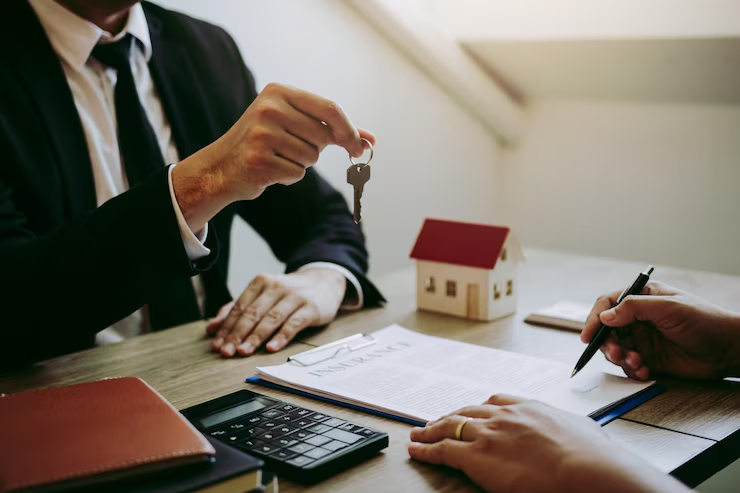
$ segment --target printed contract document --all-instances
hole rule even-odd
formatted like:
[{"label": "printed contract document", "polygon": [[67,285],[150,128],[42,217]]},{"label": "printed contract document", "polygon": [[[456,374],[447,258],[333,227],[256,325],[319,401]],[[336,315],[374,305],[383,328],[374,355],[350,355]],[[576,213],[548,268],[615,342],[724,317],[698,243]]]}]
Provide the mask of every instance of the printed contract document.
[{"label": "printed contract document", "polygon": [[562,363],[421,334],[393,325],[371,334],[375,342],[355,351],[332,349],[327,360],[304,366],[295,361],[276,366],[258,368],[257,376],[266,381],[289,388],[417,421],[429,421],[465,406],[481,404],[493,394],[506,393],[539,400],[559,408],[583,415],[597,416],[656,383],[638,381],[586,369],[574,379],[569,378],[573,368]]}]

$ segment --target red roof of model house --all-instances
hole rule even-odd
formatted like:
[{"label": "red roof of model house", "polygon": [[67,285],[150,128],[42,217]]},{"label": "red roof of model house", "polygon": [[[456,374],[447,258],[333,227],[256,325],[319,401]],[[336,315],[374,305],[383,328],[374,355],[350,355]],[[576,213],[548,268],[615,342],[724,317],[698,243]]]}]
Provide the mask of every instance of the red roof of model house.
[{"label": "red roof of model house", "polygon": [[510,228],[506,227],[433,219],[426,219],[418,236],[410,257],[419,260],[430,261],[467,266],[476,268],[493,269],[501,255],[504,244],[510,232]]}]

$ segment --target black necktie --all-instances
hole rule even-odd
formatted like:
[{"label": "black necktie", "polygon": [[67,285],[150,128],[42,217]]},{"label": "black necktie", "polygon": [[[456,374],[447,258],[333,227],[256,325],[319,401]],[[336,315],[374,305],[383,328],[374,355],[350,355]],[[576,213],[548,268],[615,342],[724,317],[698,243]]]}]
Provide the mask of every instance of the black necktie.
[{"label": "black necktie", "polygon": [[[124,38],[113,43],[96,45],[92,53],[93,57],[103,64],[116,70],[115,103],[120,153],[130,189],[164,168],[165,162],[158,142],[145,111],[141,104],[131,69],[130,54],[135,39],[128,33]],[[200,312],[190,278],[183,278],[167,282],[149,301],[149,315],[151,328],[155,330],[185,323],[201,318]]]}]

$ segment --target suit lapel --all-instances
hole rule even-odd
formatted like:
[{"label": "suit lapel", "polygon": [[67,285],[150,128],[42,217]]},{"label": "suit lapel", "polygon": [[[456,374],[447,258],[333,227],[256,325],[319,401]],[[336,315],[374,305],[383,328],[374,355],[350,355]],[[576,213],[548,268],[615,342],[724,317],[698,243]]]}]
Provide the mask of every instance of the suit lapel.
[{"label": "suit lapel", "polygon": [[59,59],[51,46],[45,33],[29,4],[23,0],[10,0],[3,6],[5,21],[4,31],[13,39],[14,43],[8,51],[8,56],[21,79],[30,93],[36,105],[36,111],[46,126],[46,136],[52,145],[64,184],[68,207],[67,214],[72,216],[97,207],[94,182],[87,143],[74,100]]}]

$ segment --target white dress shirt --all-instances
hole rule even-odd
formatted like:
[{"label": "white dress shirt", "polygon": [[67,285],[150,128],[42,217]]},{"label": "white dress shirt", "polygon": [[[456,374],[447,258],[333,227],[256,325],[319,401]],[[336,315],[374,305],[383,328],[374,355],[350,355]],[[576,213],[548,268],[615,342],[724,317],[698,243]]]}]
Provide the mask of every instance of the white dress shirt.
[{"label": "white dress shirt", "polygon": [[[117,75],[116,70],[101,64],[90,55],[97,44],[115,42],[129,33],[138,41],[131,53],[131,68],[138,94],[160,146],[166,163],[176,163],[179,158],[170,126],[155,87],[148,65],[153,51],[147,21],[142,7],[138,3],[131,8],[126,24],[119,34],[114,36],[52,0],[29,0],[60,60],[77,108],[86,138],[91,161],[98,206],[127,190],[128,186],[118,144],[114,94]],[[98,343],[115,342],[150,330],[146,307],[118,322],[98,336]],[[170,192],[174,210],[177,217],[184,246],[191,261],[208,256],[211,251],[204,245],[208,225],[201,232],[193,233],[182,215],[170,180]],[[342,309],[356,309],[363,306],[363,295],[359,282],[353,274],[342,266],[325,262],[305,264],[302,269],[323,267],[338,270],[346,277],[351,300],[343,305]],[[193,281],[199,304],[203,311],[204,293],[200,279],[196,276]]]}]

